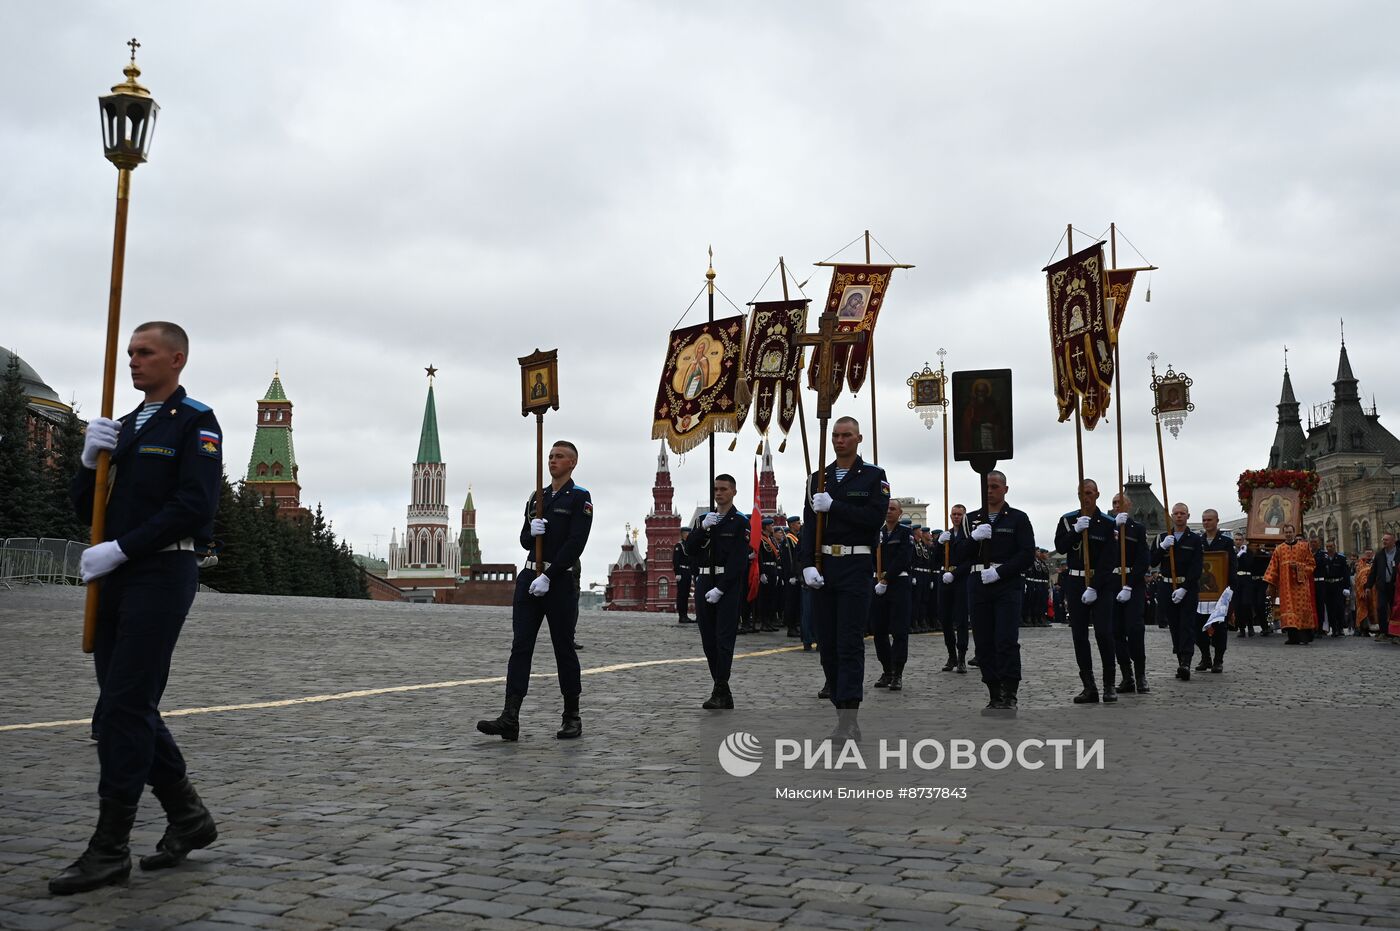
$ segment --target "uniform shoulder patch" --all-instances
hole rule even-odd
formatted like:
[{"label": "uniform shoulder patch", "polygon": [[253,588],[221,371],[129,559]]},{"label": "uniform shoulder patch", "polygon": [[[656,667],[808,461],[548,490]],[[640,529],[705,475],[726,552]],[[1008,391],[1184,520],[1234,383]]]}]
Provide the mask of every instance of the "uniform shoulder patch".
[{"label": "uniform shoulder patch", "polygon": [[201,402],[187,396],[182,401],[183,404],[188,406],[200,413],[210,412],[212,408]]},{"label": "uniform shoulder patch", "polygon": [[200,455],[216,459],[221,457],[221,435],[215,431],[200,429],[198,440],[198,451]]},{"label": "uniform shoulder patch", "polygon": [[889,481],[882,480],[880,484],[881,494],[888,496],[891,494],[891,489]]},{"label": "uniform shoulder patch", "polygon": [[584,501],[582,508],[582,512],[585,516],[590,517],[593,515],[593,505],[591,499]]}]

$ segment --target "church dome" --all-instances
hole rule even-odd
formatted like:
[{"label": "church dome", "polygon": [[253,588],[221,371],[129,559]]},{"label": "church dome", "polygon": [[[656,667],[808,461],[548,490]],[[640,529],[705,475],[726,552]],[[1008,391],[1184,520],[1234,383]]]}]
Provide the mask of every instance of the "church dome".
[{"label": "church dome", "polygon": [[33,368],[11,351],[0,346],[0,375],[7,371],[11,358],[17,358],[21,383],[30,402],[44,406],[60,408],[65,411],[69,410],[69,406],[63,403],[57,393],[47,385]]}]

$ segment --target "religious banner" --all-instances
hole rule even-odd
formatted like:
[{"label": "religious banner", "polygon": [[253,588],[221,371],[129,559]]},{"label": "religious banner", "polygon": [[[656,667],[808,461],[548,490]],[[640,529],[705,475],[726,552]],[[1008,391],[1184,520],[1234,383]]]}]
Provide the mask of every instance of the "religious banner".
[{"label": "religious banner", "polygon": [[1113,359],[1110,326],[1105,310],[1102,242],[1047,267],[1047,293],[1055,390],[1061,423],[1070,418],[1077,399],[1084,428],[1091,431],[1108,408],[1113,375]]},{"label": "religious banner", "polygon": [[802,352],[797,340],[806,330],[807,307],[811,301],[805,300],[753,302],[750,317],[743,375],[753,399],[753,418],[756,429],[761,433],[767,432],[775,410],[779,429],[785,434],[792,428],[796,413]]},{"label": "religious banner", "polygon": [[[837,315],[837,333],[873,333],[878,315],[894,266],[882,265],[835,265],[825,309]],[[872,340],[868,338],[859,343],[833,346],[834,385],[838,393],[843,379],[853,392],[859,391],[866,377],[868,356],[872,348]],[[819,356],[815,354],[808,368],[808,386],[814,391],[819,384]]]},{"label": "religious banner", "polygon": [[665,439],[674,453],[684,453],[697,446],[715,432],[738,432],[746,418],[750,397],[743,377],[745,321],[743,316],[734,316],[675,330],[670,335],[655,404],[652,439]]},{"label": "religious banner", "polygon": [[1104,291],[1107,307],[1106,314],[1110,320],[1110,349],[1116,344],[1137,269],[1109,269],[1104,272]]}]

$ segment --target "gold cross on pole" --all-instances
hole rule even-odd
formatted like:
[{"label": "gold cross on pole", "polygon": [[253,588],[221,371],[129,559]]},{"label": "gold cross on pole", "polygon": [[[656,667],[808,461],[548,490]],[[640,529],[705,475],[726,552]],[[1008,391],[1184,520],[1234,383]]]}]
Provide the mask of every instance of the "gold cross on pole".
[{"label": "gold cross on pole", "polygon": [[834,349],[836,345],[857,345],[863,343],[867,334],[862,332],[837,333],[838,320],[835,312],[829,311],[822,314],[819,319],[817,332],[800,334],[797,339],[798,345],[815,347],[818,376],[816,417],[823,422],[831,417],[833,401],[840,388],[834,377]]},{"label": "gold cross on pole", "polygon": [[134,63],[136,51],[142,44],[134,37],[126,43],[131,48],[131,61]]}]

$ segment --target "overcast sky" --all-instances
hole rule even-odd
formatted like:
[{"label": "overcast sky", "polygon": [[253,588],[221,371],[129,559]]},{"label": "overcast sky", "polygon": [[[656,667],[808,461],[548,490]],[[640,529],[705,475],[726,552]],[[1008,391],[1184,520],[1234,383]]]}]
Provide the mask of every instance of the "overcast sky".
[{"label": "overcast sky", "polygon": [[[1005,463],[1012,503],[1029,511],[1045,546],[1057,515],[1075,504],[1074,428],[1055,422],[1042,272],[1068,221],[1092,236],[1114,221],[1160,272],[1136,287],[1122,335],[1126,463],[1159,485],[1145,355],[1152,351],[1194,377],[1197,411],[1166,451],[1170,496],[1234,518],[1237,473],[1268,464],[1285,342],[1303,407],[1331,398],[1343,315],[1354,371],[1392,429],[1396,420],[1400,120],[1399,6],[1389,3],[413,3],[54,3],[6,5],[1,110],[7,160],[0,205],[0,336],[86,417],[99,411],[115,170],[102,158],[95,98],[120,80],[129,36],[139,36],[142,78],[162,107],[149,163],[134,174],[122,329],[156,317],[182,322],[194,341],[184,385],[220,415],[230,478],[245,474],[259,399],[278,365],[294,410],[303,501],[319,503],[357,551],[386,555],[390,530],[404,526],[430,363],[438,367],[437,402],[453,517],[473,485],[486,561],[519,561],[519,514],[533,478],[534,428],[519,415],[517,355],[558,347],[563,404],[545,430],[581,446],[577,479],[593,491],[596,517],[584,581],[602,581],[625,532],[647,514],[657,452],[649,417],[668,333],[701,287],[710,243],[721,290],[738,306],[751,300],[781,253],[820,301],[830,272],[811,267],[868,229],[901,263],[877,329],[880,458],[897,494],[942,501],[940,439],[907,410],[904,380],[945,346],[949,369],[1014,368],[1017,458]],[[703,449],[671,464],[682,511],[707,498]],[[1116,477],[1112,421],[1086,437],[1087,469],[1107,487]],[[718,465],[741,478],[739,502],[751,501],[752,427],[730,454],[723,436]],[[777,465],[784,506],[799,504],[801,445],[794,439]],[[954,462],[952,497],[976,499],[975,475]],[[863,419],[870,444],[868,389],[836,406]],[[116,408],[129,411],[138,397],[121,377]],[[1120,265],[1139,262],[1120,241]]]}]

